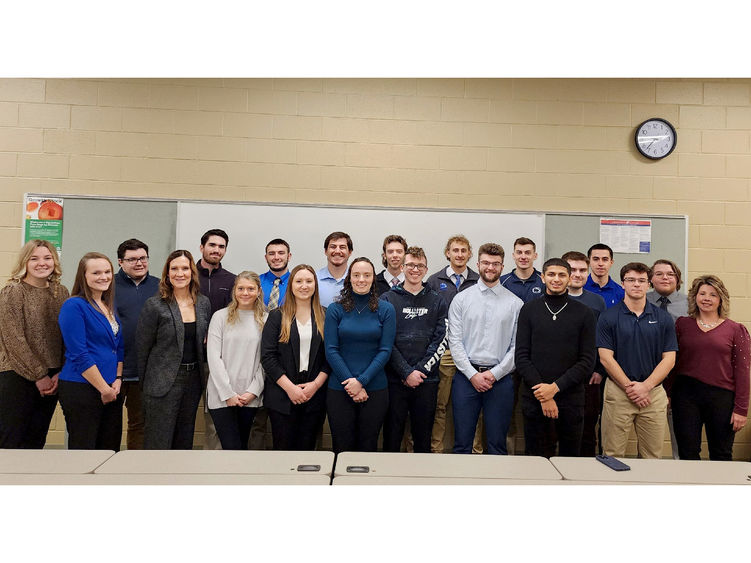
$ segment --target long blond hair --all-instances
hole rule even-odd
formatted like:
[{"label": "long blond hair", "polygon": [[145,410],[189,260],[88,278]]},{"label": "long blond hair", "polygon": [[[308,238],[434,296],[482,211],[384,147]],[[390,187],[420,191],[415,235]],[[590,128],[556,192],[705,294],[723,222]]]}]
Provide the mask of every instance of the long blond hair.
[{"label": "long blond hair", "polygon": [[231,301],[228,306],[227,322],[229,325],[236,323],[239,318],[238,309],[239,304],[236,297],[236,289],[240,280],[247,280],[253,282],[258,289],[258,294],[254,306],[254,318],[260,330],[263,326],[264,322],[263,318],[265,311],[263,293],[261,287],[260,277],[255,272],[247,271],[242,271],[236,277],[233,285]]},{"label": "long blond hair", "polygon": [[311,298],[311,305],[312,315],[315,321],[317,330],[322,340],[325,316],[325,312],[322,306],[320,305],[318,283],[315,271],[310,265],[304,264],[300,264],[291,271],[283,304],[280,308],[282,315],[280,335],[279,342],[289,342],[292,321],[296,315],[297,305],[295,297],[292,290],[294,278],[300,271],[305,270],[309,272],[313,275],[314,283],[314,292]]},{"label": "long blond hair", "polygon": [[10,276],[9,282],[14,283],[20,283],[27,274],[27,264],[36,248],[41,247],[47,248],[53,256],[54,266],[52,274],[47,279],[55,296],[60,285],[61,273],[61,268],[58,254],[56,248],[49,241],[38,239],[32,239],[25,244],[20,250],[15,264]]}]

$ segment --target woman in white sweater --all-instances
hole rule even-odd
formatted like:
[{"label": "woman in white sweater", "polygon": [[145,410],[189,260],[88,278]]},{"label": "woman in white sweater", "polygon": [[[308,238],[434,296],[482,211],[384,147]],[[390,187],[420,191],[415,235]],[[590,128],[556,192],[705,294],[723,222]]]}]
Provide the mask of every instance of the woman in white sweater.
[{"label": "woman in white sweater", "polygon": [[209,325],[207,341],[207,354],[210,373],[207,386],[207,403],[223,450],[246,450],[255,412],[262,404],[261,396],[264,388],[264,374],[260,359],[261,334],[265,317],[265,311],[259,277],[256,273],[244,271],[237,275],[232,292],[232,300],[228,307],[218,310],[213,316]]}]

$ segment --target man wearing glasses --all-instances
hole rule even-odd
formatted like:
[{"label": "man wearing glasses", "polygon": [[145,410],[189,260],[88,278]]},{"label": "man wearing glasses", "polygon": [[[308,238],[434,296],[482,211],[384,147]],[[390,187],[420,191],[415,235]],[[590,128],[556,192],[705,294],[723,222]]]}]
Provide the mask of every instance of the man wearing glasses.
[{"label": "man wearing glasses", "polygon": [[648,301],[667,311],[675,321],[679,316],[688,316],[688,303],[687,298],[684,294],[679,293],[682,283],[682,277],[680,268],[672,261],[665,259],[657,259],[652,267],[652,275],[650,281],[653,291],[649,291],[646,296]]},{"label": "man wearing glasses", "polygon": [[115,307],[122,327],[124,345],[123,380],[121,390],[127,412],[127,449],[142,449],[144,421],[141,406],[141,394],[137,366],[137,352],[135,342],[136,327],[141,310],[146,300],[158,292],[159,279],[148,274],[148,246],[137,239],[128,239],[120,244],[117,250],[118,263],[120,268],[115,277]]},{"label": "man wearing glasses", "polygon": [[488,242],[479,248],[478,270],[480,278],[475,285],[457,294],[449,306],[449,343],[457,369],[452,386],[453,413],[455,430],[454,453],[470,453],[478,419],[481,409],[484,417],[489,454],[507,454],[506,439],[511,419],[514,400],[514,386],[510,374],[514,370],[515,338],[517,320],[523,301],[500,284],[499,279],[503,268],[504,250],[500,245]]},{"label": "man wearing glasses", "polygon": [[650,267],[642,263],[632,262],[622,267],[620,275],[625,291],[624,300],[616,304],[600,315],[597,328],[597,345],[601,362],[610,377],[605,384],[602,423],[603,451],[607,455],[621,457],[625,455],[630,430],[634,427],[637,438],[637,450],[640,458],[660,458],[665,438],[667,399],[662,383],[674,365],[678,347],[673,319],[666,311],[647,301],[646,295],[651,277]]},{"label": "man wearing glasses", "polygon": [[448,306],[442,297],[422,280],[427,272],[427,260],[424,250],[419,247],[409,247],[404,255],[404,282],[383,294],[380,298],[392,304],[396,312],[396,336],[390,359],[385,368],[388,380],[389,394],[389,406],[385,420],[383,450],[391,452],[400,452],[408,413],[415,453],[431,453],[431,437],[436,407],[439,377],[438,371],[441,358],[446,349],[447,317]]}]

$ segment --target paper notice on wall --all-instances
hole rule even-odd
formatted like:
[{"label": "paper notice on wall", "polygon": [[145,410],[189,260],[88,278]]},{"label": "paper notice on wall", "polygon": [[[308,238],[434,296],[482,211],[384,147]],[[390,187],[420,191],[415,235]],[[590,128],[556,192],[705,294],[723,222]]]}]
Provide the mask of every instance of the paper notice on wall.
[{"label": "paper notice on wall", "polygon": [[26,194],[24,204],[24,242],[34,239],[40,239],[50,241],[60,254],[62,247],[63,215],[63,198],[48,198]]},{"label": "paper notice on wall", "polygon": [[627,253],[649,253],[651,249],[651,220],[647,219],[634,219],[600,218],[600,242],[606,244],[611,247],[614,252]]}]

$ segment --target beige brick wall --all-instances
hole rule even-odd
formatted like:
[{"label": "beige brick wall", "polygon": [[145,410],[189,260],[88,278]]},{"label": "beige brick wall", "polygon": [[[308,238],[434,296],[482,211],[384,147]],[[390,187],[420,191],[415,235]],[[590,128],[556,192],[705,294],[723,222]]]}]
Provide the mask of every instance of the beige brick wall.
[{"label": "beige brick wall", "polygon": [[[751,232],[749,181],[751,174],[751,79],[106,79],[31,79],[0,79],[0,278],[5,281],[20,238],[20,204],[24,191],[112,195],[179,196],[289,202],[454,207],[610,213],[686,213],[690,221],[688,278],[707,271],[720,275],[730,285],[733,318],[751,324],[751,272],[746,260]],[[641,158],[633,146],[633,127],[652,115],[668,118],[678,130],[678,148],[669,158],[655,163]],[[741,433],[736,450],[741,457],[751,456],[751,430]]]}]

